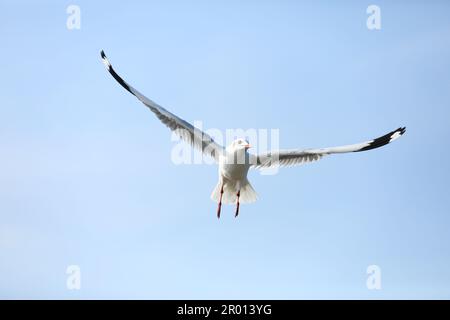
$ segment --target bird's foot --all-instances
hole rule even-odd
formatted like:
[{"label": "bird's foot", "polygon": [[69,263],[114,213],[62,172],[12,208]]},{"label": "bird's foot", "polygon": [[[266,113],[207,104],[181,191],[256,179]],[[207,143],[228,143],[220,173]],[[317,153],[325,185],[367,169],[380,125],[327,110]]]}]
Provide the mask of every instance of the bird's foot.
[{"label": "bird's foot", "polygon": [[218,204],[217,214],[217,218],[220,219],[221,209],[221,203]]},{"label": "bird's foot", "polygon": [[236,207],[235,218],[239,215],[240,201],[239,203],[240,194],[240,190],[237,194],[237,200]]},{"label": "bird's foot", "polygon": [[238,203],[237,208],[235,214],[235,218],[237,218],[239,214],[239,205]]}]

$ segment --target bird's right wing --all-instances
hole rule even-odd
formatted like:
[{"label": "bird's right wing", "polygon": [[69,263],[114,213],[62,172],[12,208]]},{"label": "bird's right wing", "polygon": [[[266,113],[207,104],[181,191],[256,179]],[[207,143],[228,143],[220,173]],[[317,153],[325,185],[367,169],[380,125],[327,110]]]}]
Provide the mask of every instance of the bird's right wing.
[{"label": "bird's right wing", "polygon": [[406,129],[403,127],[395,130],[383,136],[366,142],[355,144],[336,147],[316,149],[294,150],[281,150],[258,155],[251,158],[252,167],[257,168],[267,168],[283,166],[294,166],[309,162],[317,161],[326,155],[340,153],[357,152],[371,150],[388,144],[403,135]]},{"label": "bird's right wing", "polygon": [[203,153],[213,157],[218,163],[220,155],[224,152],[224,148],[218,144],[207,134],[196,128],[186,121],[178,117],[143,95],[122,79],[115,71],[106,56],[103,50],[101,52],[101,57],[104,64],[109,72],[119,84],[136,97],[154,113],[162,123],[163,123],[178,135],[179,135],[181,139],[185,141]]}]

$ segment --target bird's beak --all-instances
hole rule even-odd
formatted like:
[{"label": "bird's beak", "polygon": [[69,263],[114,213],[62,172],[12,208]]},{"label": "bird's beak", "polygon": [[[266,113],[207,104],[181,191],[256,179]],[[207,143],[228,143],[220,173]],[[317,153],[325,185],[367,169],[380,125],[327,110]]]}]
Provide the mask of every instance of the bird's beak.
[{"label": "bird's beak", "polygon": [[252,147],[251,146],[250,144],[246,144],[244,147],[246,148],[244,149],[248,149]]}]

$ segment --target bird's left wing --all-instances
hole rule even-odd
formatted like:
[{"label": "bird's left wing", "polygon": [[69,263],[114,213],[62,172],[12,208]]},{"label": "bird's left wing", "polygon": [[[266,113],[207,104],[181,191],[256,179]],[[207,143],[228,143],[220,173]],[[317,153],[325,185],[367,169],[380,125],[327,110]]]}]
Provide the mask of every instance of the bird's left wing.
[{"label": "bird's left wing", "polygon": [[366,142],[355,144],[336,147],[316,149],[294,150],[281,150],[253,156],[251,160],[252,167],[257,168],[267,168],[285,166],[293,166],[315,161],[320,159],[326,155],[340,153],[357,152],[371,150],[388,144],[403,135],[406,129],[402,127],[380,137]]},{"label": "bird's left wing", "polygon": [[162,123],[163,123],[178,135],[179,135],[181,139],[185,141],[203,153],[213,157],[218,163],[220,155],[224,152],[224,148],[218,144],[207,134],[196,128],[186,121],[178,117],[143,95],[122,79],[115,71],[106,56],[103,50],[101,52],[101,57],[104,64],[109,72],[119,84],[136,97],[154,113]]}]

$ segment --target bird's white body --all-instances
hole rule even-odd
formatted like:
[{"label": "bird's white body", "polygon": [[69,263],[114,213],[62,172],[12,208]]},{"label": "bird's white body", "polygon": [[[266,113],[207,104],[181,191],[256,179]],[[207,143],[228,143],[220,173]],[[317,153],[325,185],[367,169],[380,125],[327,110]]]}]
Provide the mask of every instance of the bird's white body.
[{"label": "bird's white body", "polygon": [[220,158],[219,163],[219,174],[224,177],[228,179],[235,180],[239,180],[246,179],[250,166],[249,160],[249,156],[248,152],[244,149],[235,149],[230,146]]},{"label": "bird's white body", "polygon": [[250,168],[267,168],[285,166],[293,166],[319,160],[327,155],[371,150],[386,145],[399,138],[405,131],[405,127],[401,127],[378,138],[361,143],[328,148],[312,149],[275,150],[264,154],[252,155],[247,152],[250,145],[244,139],[237,139],[226,148],[218,144],[207,134],[196,128],[188,122],[180,118],[140,93],[126,82],[115,72],[103,51],[101,53],[102,60],[110,74],[128,91],[141,101],[145,105],[157,116],[159,120],[179,135],[181,139],[189,143],[203,153],[213,157],[219,166],[219,181],[212,194],[211,198],[218,203],[217,217],[220,217],[221,203],[236,203],[236,216],[238,215],[240,202],[247,203],[256,201],[257,195],[247,179],[247,175]]},{"label": "bird's white body", "polygon": [[250,168],[250,156],[247,151],[248,143],[241,148],[237,147],[242,140],[238,139],[229,146],[219,160],[219,181],[211,195],[212,200],[220,203],[221,197],[221,190],[223,185],[222,202],[226,204],[235,203],[237,199],[238,192],[240,192],[239,199],[241,203],[250,203],[257,200],[257,195],[247,178],[247,175]]}]

